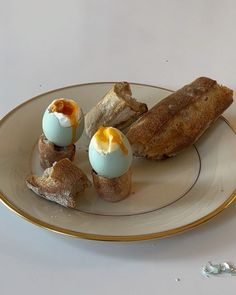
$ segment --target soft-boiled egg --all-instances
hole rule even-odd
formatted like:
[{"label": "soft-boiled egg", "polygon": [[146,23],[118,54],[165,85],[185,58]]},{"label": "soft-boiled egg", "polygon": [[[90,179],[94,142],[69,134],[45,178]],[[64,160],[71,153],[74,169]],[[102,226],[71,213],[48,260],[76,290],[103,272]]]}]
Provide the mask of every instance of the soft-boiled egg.
[{"label": "soft-boiled egg", "polygon": [[108,178],[113,178],[118,177],[122,175],[130,168],[132,161],[132,152],[130,144],[128,140],[124,134],[116,128],[110,127],[100,127],[91,139],[89,147],[89,160],[92,167],[95,172],[99,175]]},{"label": "soft-boiled egg", "polygon": [[83,132],[84,126],[84,116],[82,110],[79,106],[74,100],[70,99],[61,98],[53,101],[47,108],[43,116],[42,125],[43,131],[47,139],[53,143],[58,146],[65,147],[76,142],[81,136]]}]

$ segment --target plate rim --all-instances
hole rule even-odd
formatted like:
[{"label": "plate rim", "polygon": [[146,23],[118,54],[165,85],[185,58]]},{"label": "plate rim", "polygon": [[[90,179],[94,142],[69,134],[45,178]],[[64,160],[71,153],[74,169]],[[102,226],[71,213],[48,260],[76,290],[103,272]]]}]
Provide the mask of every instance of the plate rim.
[{"label": "plate rim", "polygon": [[[190,223],[174,228],[164,231],[152,233],[135,235],[105,235],[89,233],[80,232],[71,230],[61,227],[53,225],[36,218],[18,207],[8,200],[7,196],[4,195],[0,189],[0,200],[2,204],[22,218],[33,224],[38,226],[44,229],[60,234],[72,237],[101,241],[125,242],[146,240],[159,238],[163,238],[179,234],[199,226],[210,220],[216,216],[232,204],[236,199],[236,188],[232,193],[221,205],[211,212],[204,216]],[[106,82],[95,82],[76,84],[59,88],[54,89],[40,94],[29,99],[18,105],[6,114],[0,121],[0,128],[4,121],[10,116],[19,108],[32,101],[44,95],[49,94],[53,92],[75,87],[102,84],[117,83],[113,81],[108,81]],[[128,82],[132,85],[151,87],[171,92],[173,92],[173,90],[157,86],[142,83]],[[228,126],[233,132],[236,136],[236,130],[228,120],[225,117],[221,116],[220,117]]]}]

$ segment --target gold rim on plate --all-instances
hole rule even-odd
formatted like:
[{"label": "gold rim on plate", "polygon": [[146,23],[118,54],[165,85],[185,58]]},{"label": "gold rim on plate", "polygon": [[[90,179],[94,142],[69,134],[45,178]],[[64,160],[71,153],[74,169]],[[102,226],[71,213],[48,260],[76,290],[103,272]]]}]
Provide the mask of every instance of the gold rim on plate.
[{"label": "gold rim on plate", "polygon": [[[122,235],[103,235],[86,233],[69,230],[64,228],[52,225],[48,223],[42,221],[32,216],[26,212],[22,210],[9,201],[5,195],[0,191],[0,199],[4,205],[19,216],[32,223],[42,228],[61,234],[73,237],[88,239],[92,240],[107,241],[115,241],[119,242],[126,241],[137,241],[153,239],[158,238],[163,238],[178,234],[197,227],[210,220],[232,204],[236,198],[236,189],[231,195],[230,195],[228,199],[217,208],[210,213],[199,219],[195,221],[188,224],[165,231],[147,234],[133,235],[124,236]],[[41,94],[28,100],[17,106],[2,118],[0,122],[0,128],[2,123],[19,108],[35,99],[39,98],[42,94]],[[94,83],[88,83],[80,84],[64,87],[49,91],[43,94],[49,94],[53,92],[73,87],[83,86],[90,85],[112,83],[116,82],[96,82]],[[129,84],[152,87],[172,92],[171,90],[164,88],[146,84],[136,83],[131,83]],[[236,134],[236,130],[234,128],[227,119],[222,116],[220,118],[225,121],[232,131]]]}]

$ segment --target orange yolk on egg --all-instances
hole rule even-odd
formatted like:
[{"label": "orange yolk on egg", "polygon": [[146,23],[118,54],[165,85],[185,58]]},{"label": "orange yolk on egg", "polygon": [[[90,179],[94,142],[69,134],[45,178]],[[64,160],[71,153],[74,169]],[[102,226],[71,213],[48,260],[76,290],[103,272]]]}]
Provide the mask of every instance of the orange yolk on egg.
[{"label": "orange yolk on egg", "polygon": [[58,99],[54,101],[54,102],[50,107],[49,111],[52,112],[62,113],[63,114],[70,120],[72,129],[72,142],[73,144],[76,140],[76,131],[78,124],[78,106],[73,100],[67,99]]},{"label": "orange yolk on egg", "polygon": [[119,145],[120,148],[122,152],[126,155],[128,154],[128,150],[124,144],[123,141],[121,134],[115,129],[110,127],[100,127],[96,133],[95,136],[96,140],[99,141],[106,143],[111,143]]}]

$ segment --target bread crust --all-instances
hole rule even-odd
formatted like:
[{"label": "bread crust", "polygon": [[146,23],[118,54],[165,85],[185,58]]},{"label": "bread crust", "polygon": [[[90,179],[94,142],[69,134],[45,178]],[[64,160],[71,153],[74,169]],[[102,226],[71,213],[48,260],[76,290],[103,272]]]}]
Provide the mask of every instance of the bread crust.
[{"label": "bread crust", "polygon": [[123,132],[144,113],[148,110],[146,104],[139,102],[132,98],[132,94],[131,89],[129,83],[125,82],[121,82],[115,84],[109,92],[99,101],[97,105],[92,108],[85,116],[85,130],[87,135],[91,138],[98,128],[102,126],[107,127],[113,127],[117,128]]},{"label": "bread crust", "polygon": [[201,77],[190,83],[162,100],[153,107],[131,126],[126,134],[132,146],[135,156],[144,157],[151,159],[161,159],[175,155],[196,141],[205,131],[223,112],[233,101],[233,91],[225,86],[220,86],[216,81],[206,77]]},{"label": "bread crust", "polygon": [[100,197],[105,200],[111,202],[117,202],[122,200],[127,197],[130,194],[131,190],[131,169],[129,169],[129,170],[119,177],[114,178],[110,179],[102,176],[99,176],[93,169],[91,173],[92,173],[93,181],[95,189]]},{"label": "bread crust", "polygon": [[46,138],[44,134],[42,134],[39,139],[38,142],[38,147],[40,158],[40,163],[42,168],[44,169],[48,168],[52,166],[54,162],[67,158],[72,161],[73,161],[75,154],[76,148],[74,144],[72,144],[66,147],[60,147],[55,145]]},{"label": "bread crust", "polygon": [[83,192],[87,187],[92,186],[86,175],[76,166],[68,159],[63,159],[54,163],[52,167],[45,170],[42,176],[31,175],[26,178],[26,183],[27,187],[40,196],[46,199],[57,203],[65,207],[75,208],[79,194]]}]

